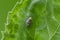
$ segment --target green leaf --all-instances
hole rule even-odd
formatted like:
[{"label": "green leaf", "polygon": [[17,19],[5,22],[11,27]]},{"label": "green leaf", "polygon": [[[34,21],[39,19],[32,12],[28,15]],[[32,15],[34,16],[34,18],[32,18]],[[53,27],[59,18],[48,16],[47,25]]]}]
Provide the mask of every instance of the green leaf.
[{"label": "green leaf", "polygon": [[[4,34],[3,38],[4,36],[3,40],[59,40],[60,38],[60,18],[59,20],[60,16],[60,13],[59,15],[60,12],[59,13],[60,8],[60,1],[58,0],[22,0],[19,2],[17,2],[13,9],[8,13],[6,25],[5,24],[6,28],[4,32]],[[28,27],[26,24],[26,22],[31,16],[32,20],[30,24],[29,25]]]},{"label": "green leaf", "polygon": [[2,34],[3,29],[4,31],[6,20],[6,18],[9,10],[13,9],[12,8],[18,0],[0,0],[0,40],[1,40]]}]

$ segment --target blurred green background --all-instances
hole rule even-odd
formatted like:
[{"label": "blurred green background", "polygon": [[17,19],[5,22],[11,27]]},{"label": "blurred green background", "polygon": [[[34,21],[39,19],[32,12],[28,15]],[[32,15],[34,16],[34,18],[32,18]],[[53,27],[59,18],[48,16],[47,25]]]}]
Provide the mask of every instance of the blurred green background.
[{"label": "blurred green background", "polygon": [[1,30],[5,29],[4,28],[5,24],[8,11],[9,11],[13,8],[17,1],[20,1],[18,0],[0,0],[0,40],[1,40],[1,35],[2,37]]}]

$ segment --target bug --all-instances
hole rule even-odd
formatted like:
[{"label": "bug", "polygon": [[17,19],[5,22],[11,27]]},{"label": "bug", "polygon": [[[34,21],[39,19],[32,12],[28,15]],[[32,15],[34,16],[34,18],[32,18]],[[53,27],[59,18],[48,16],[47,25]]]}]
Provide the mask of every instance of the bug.
[{"label": "bug", "polygon": [[32,17],[29,17],[26,21],[26,26],[29,26],[30,25],[32,21]]}]

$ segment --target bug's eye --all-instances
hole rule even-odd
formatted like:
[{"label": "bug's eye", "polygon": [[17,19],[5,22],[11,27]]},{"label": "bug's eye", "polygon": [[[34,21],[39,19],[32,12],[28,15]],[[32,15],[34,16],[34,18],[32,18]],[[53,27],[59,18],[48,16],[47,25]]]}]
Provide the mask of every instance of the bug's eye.
[{"label": "bug's eye", "polygon": [[31,24],[32,18],[33,17],[29,17],[26,21],[26,26],[29,26]]}]

